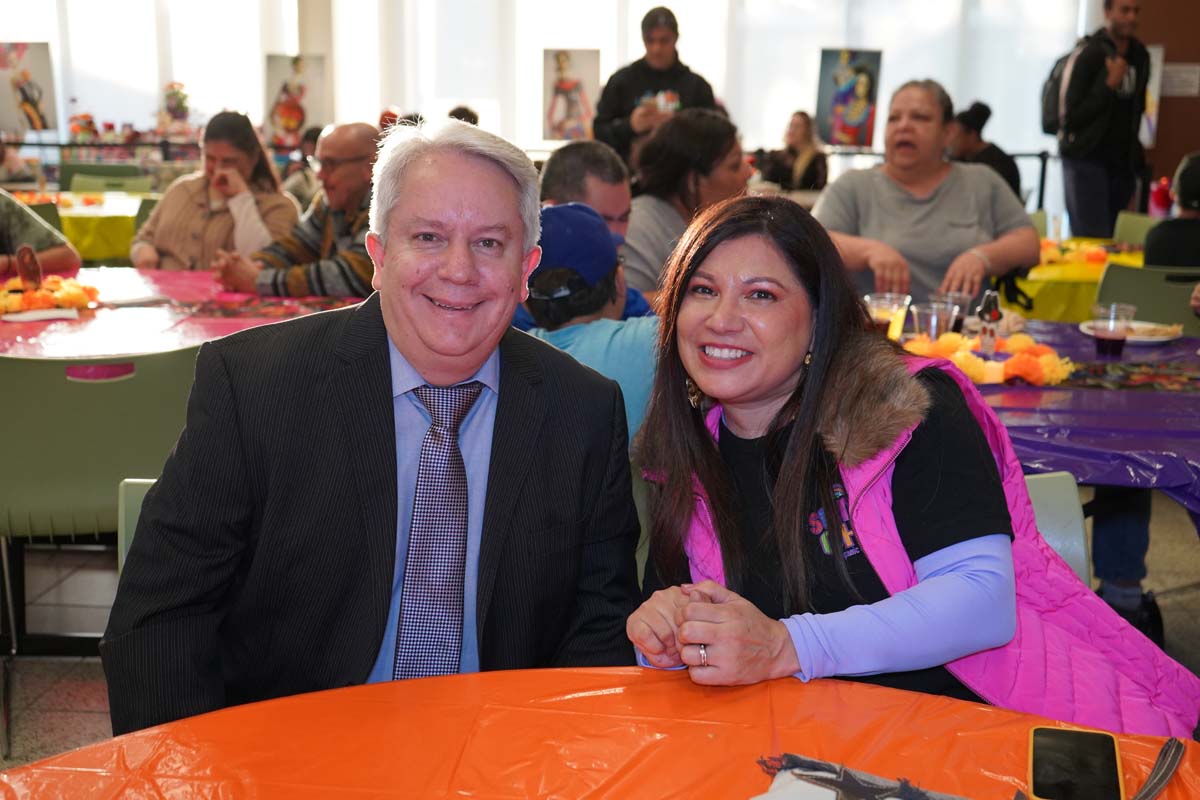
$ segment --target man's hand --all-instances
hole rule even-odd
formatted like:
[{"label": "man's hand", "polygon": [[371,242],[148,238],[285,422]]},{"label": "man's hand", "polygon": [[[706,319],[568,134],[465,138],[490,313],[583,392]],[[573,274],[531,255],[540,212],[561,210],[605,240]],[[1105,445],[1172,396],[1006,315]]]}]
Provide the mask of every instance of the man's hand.
[{"label": "man's hand", "polygon": [[679,667],[682,663],[677,642],[676,611],[690,601],[680,586],[674,586],[655,592],[628,618],[626,627],[627,637],[652,665],[661,668]]},{"label": "man's hand", "polygon": [[221,168],[216,171],[212,180],[212,186],[227,199],[231,198],[248,190],[248,186],[238,171],[232,168]]},{"label": "man's hand", "polygon": [[883,242],[873,241],[867,253],[866,265],[874,274],[875,291],[882,292],[908,293],[910,284],[910,275],[908,263],[899,252]]},{"label": "man's hand", "polygon": [[218,249],[216,257],[213,261],[211,266],[219,283],[226,289],[231,291],[251,293],[256,293],[256,280],[263,267],[262,262],[249,260],[235,252],[230,252]]},{"label": "man's hand", "polygon": [[1190,298],[1190,305],[1192,309],[1196,314],[1200,315],[1200,283],[1198,283],[1195,288]]},{"label": "man's hand", "polygon": [[[706,581],[686,589],[690,601],[676,610],[676,626],[681,658],[689,667],[689,674],[694,682],[707,685],[745,685],[796,674],[800,668],[791,638],[782,622],[768,618],[751,603],[730,590],[712,581]],[[702,657],[700,649],[701,643],[706,648]]]},{"label": "man's hand", "polygon": [[630,117],[630,124],[635,134],[649,133],[672,116],[673,112],[669,111],[660,111],[655,103],[642,103],[634,109]]},{"label": "man's hand", "polygon": [[1110,89],[1117,90],[1123,81],[1128,69],[1128,64],[1125,59],[1119,56],[1113,57],[1106,57],[1105,64],[1107,72],[1106,83]]},{"label": "man's hand", "polygon": [[141,242],[133,247],[131,254],[131,262],[133,267],[139,269],[158,269],[160,262],[160,257],[155,247],[147,242]]},{"label": "man's hand", "polygon": [[975,253],[969,251],[961,254],[951,263],[939,288],[939,292],[962,292],[974,297],[979,291],[986,274],[986,269],[983,259]]}]

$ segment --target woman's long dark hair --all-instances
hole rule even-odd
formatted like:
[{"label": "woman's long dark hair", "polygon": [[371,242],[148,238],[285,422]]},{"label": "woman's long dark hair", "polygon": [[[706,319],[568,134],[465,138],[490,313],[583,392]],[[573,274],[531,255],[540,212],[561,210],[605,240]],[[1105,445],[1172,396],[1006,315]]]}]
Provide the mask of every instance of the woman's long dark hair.
[{"label": "woman's long dark hair", "polygon": [[[810,607],[810,575],[805,553],[809,513],[821,506],[835,542],[843,521],[832,491],[838,472],[834,455],[828,452],[818,430],[823,408],[837,399],[828,395],[831,370],[853,368],[838,358],[851,339],[868,335],[869,319],[837,251],[823,227],[793,201],[775,197],[741,197],[717,203],[694,220],[667,261],[658,308],[661,318],[656,350],[657,369],[648,411],[639,436],[639,458],[659,483],[650,542],[650,561],[666,586],[690,580],[683,545],[695,505],[694,478],[702,485],[714,521],[729,586],[737,591],[743,583],[747,555],[741,547],[734,481],[704,423],[704,410],[690,406],[677,340],[677,317],[693,274],[720,243],[749,236],[763,237],[783,256],[808,294],[812,309],[811,361],[796,388],[769,426],[769,450],[777,455],[779,471],[774,489],[771,530],[785,575],[785,605],[791,614]],[[852,587],[843,559],[835,550],[835,566],[845,585]]]},{"label": "woman's long dark hair", "polygon": [[280,188],[280,181],[262,142],[247,116],[238,112],[222,111],[213,116],[205,127],[203,138],[204,143],[218,141],[227,143],[249,156],[254,161],[250,178],[247,183],[264,191],[278,192]]},{"label": "woman's long dark hair", "polygon": [[695,183],[699,175],[707,176],[737,143],[737,127],[725,116],[713,110],[693,108],[678,112],[656,129],[638,153],[637,166],[638,185],[641,191],[667,201],[677,198],[694,214],[700,204]]}]

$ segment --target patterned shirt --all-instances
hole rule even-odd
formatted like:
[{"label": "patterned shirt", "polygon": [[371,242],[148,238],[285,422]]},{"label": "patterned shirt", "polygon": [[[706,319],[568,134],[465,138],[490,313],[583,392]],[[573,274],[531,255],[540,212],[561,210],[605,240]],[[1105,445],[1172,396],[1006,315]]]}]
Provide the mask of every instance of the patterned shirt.
[{"label": "patterned shirt", "polygon": [[256,280],[256,290],[260,295],[295,296],[367,297],[372,291],[371,284],[374,268],[366,249],[366,236],[368,232],[370,196],[368,192],[357,210],[352,213],[331,210],[322,192],[289,235],[251,256],[265,265]]}]

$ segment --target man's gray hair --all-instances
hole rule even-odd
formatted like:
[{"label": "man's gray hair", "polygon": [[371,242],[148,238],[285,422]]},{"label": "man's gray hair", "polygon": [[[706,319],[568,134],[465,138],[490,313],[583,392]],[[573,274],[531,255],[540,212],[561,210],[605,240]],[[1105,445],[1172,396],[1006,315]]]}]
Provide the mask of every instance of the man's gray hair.
[{"label": "man's gray hair", "polygon": [[373,172],[373,192],[369,216],[370,231],[385,243],[388,218],[402,190],[403,174],[409,165],[422,156],[437,151],[453,151],[485,159],[499,166],[513,179],[518,195],[518,209],[524,228],[523,253],[536,247],[540,237],[540,213],[538,177],[533,163],[524,152],[506,140],[472,125],[453,119],[426,121],[419,125],[396,125],[389,128],[381,144]]}]

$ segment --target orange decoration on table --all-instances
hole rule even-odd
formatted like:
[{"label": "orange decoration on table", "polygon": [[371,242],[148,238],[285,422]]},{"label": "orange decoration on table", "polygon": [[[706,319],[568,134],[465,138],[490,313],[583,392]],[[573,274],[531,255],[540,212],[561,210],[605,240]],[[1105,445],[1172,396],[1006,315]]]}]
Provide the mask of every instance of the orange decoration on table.
[{"label": "orange decoration on table", "polygon": [[1006,381],[1014,378],[1020,378],[1033,385],[1042,385],[1045,379],[1045,372],[1040,362],[1036,356],[1024,352],[1014,355],[1004,363],[1004,376]]}]

